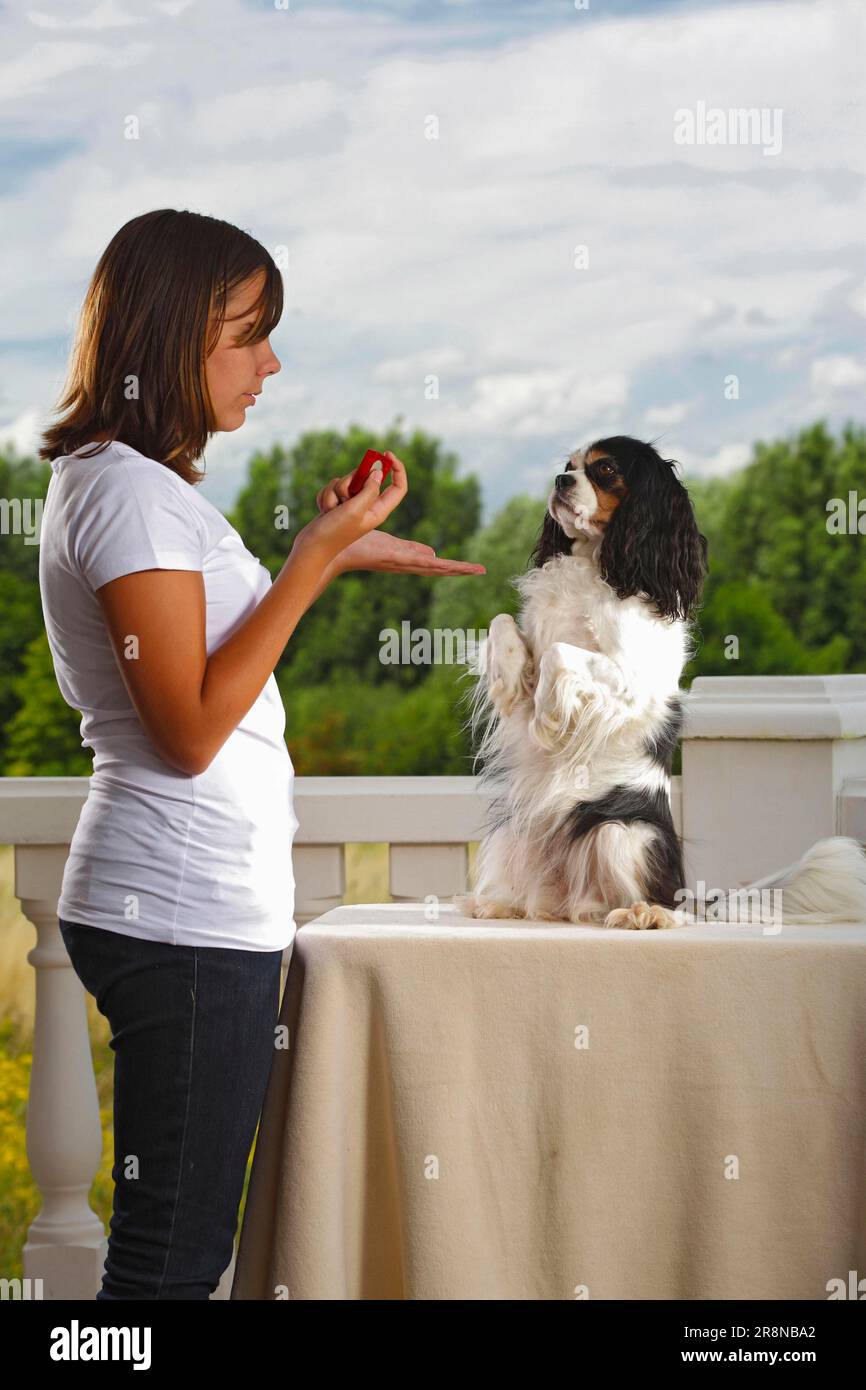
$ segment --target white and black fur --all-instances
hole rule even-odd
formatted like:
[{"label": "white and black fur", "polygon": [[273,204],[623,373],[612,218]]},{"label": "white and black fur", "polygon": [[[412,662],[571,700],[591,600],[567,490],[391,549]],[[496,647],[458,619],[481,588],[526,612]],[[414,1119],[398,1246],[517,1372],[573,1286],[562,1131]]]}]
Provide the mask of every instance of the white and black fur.
[{"label": "white and black fur", "polygon": [[[684,716],[680,674],[693,652],[691,616],[699,601],[707,566],[707,540],[700,534],[686,489],[649,443],[614,435],[573,454],[555,480],[529,570],[514,580],[522,599],[519,621],[501,613],[493,619],[470,671],[475,678],[469,723],[483,767],[478,783],[491,792],[490,818],[477,857],[474,890],[453,899],[460,912],[479,918],[527,918],[631,928],[673,927],[697,920],[681,906],[685,884],[682,850],[670,811],[671,764]],[[866,857],[856,841],[835,837],[815,844],[799,862],[751,887],[782,887],[785,923],[866,920]],[[707,910],[704,919],[726,917],[723,902]]]}]

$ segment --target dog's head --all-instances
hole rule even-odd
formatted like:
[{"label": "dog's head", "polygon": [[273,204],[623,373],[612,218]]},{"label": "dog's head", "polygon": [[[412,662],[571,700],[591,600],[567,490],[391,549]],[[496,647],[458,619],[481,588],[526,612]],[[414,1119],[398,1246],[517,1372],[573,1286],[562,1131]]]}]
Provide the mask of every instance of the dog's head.
[{"label": "dog's head", "polygon": [[654,603],[662,617],[687,618],[699,600],[707,568],[707,540],[700,534],[688,492],[673,472],[675,461],[662,459],[651,444],[624,435],[602,439],[571,455],[562,471],[557,473],[544,520],[530,563],[540,567],[559,554],[594,553],[602,576],[621,598],[643,593]]}]

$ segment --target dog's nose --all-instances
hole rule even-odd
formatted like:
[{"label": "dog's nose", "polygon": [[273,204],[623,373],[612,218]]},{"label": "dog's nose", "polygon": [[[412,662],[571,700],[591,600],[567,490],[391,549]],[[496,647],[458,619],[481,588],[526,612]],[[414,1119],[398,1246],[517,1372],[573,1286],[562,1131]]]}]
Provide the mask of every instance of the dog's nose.
[{"label": "dog's nose", "polygon": [[575,476],[573,471],[567,471],[556,475],[555,486],[558,491],[566,491],[574,484]]}]

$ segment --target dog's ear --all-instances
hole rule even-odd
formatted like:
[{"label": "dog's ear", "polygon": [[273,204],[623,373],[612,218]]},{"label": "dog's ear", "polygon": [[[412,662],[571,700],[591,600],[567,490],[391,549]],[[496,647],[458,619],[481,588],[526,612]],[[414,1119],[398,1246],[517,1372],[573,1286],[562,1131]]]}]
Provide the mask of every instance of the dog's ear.
[{"label": "dog's ear", "polygon": [[599,557],[601,575],[622,599],[642,592],[651,599],[663,617],[687,619],[700,599],[707,568],[707,539],[700,533],[688,492],[668,467],[632,489],[615,511],[607,528]]},{"label": "dog's ear", "polygon": [[556,555],[572,553],[573,542],[568,536],[560,524],[546,511],[544,521],[534,548],[529,557],[529,567],[540,567]]}]

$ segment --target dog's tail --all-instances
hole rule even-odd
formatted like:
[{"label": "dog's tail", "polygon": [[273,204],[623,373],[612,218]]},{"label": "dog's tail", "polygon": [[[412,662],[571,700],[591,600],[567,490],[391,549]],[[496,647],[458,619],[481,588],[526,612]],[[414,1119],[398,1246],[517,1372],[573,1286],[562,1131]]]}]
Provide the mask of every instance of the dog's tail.
[{"label": "dog's tail", "polygon": [[801,858],[785,868],[729,894],[727,899],[707,906],[706,921],[774,921],[786,925],[820,925],[832,923],[866,923],[866,852],[856,840],[846,837],[831,837],[816,842]]}]

